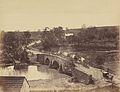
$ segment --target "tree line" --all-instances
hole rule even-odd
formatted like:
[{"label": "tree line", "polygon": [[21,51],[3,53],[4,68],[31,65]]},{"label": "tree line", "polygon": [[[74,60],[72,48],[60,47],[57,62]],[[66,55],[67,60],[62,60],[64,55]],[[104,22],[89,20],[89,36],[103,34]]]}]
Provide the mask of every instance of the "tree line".
[{"label": "tree line", "polygon": [[80,43],[85,43],[83,44],[88,43],[97,43],[100,44],[98,43],[102,44],[100,43],[110,42],[112,44],[116,45],[117,47],[118,43],[119,36],[119,32],[117,28],[118,27],[110,27],[112,28],[107,27],[103,28],[105,27],[98,28],[100,27],[91,27],[89,28],[84,28],[80,29],[80,31],[75,35],[69,36],[67,40],[70,44],[76,44],[80,45]]}]

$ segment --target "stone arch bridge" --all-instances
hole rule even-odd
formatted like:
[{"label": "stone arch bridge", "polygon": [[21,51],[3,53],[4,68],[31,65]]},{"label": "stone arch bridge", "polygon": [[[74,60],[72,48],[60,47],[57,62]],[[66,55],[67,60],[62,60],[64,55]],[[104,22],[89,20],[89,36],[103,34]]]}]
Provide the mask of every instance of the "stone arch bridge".
[{"label": "stone arch bridge", "polygon": [[41,64],[47,65],[51,68],[57,69],[59,72],[68,73],[66,74],[71,74],[73,69],[75,66],[73,62],[70,58],[66,57],[64,58],[60,56],[46,53],[39,53],[41,54],[37,54],[37,62],[39,62]]},{"label": "stone arch bridge", "polygon": [[94,68],[89,66],[89,68],[87,68],[81,65],[78,65],[74,64],[74,61],[68,57],[64,57],[66,58],[60,56],[47,53],[39,53],[41,54],[37,54],[37,62],[41,63],[39,64],[47,65],[51,68],[57,69],[60,73],[64,73],[69,75],[73,77],[71,79],[70,81],[76,82],[80,82],[86,84],[94,84],[94,81],[92,80],[99,80],[103,77],[102,76],[101,74],[103,73],[100,73],[99,69]]},{"label": "stone arch bridge", "polygon": [[71,81],[83,82],[83,83],[87,84],[89,79],[89,75],[85,73],[84,72],[79,70],[76,68],[74,63],[73,60],[68,57],[63,58],[63,57],[56,55],[45,53],[40,53],[42,54],[37,54],[37,62],[41,63],[39,64],[47,65],[51,68],[57,69],[58,71],[58,72],[67,74],[68,75],[72,76],[73,80],[72,78]]}]

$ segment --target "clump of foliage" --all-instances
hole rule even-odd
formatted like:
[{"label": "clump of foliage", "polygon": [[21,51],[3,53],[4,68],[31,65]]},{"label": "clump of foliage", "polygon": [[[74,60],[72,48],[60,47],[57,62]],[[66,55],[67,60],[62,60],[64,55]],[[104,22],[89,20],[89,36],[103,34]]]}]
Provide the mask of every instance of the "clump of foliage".
[{"label": "clump of foliage", "polygon": [[64,43],[65,39],[65,33],[62,27],[58,27],[51,29],[48,31],[49,28],[47,26],[42,33],[42,45],[44,49],[50,49],[51,47],[55,47],[59,46],[59,45]]},{"label": "clump of foliage", "polygon": [[26,62],[28,61],[28,52],[27,54],[23,48],[29,43],[29,39],[31,35],[30,34],[27,30],[26,32],[4,32],[2,40],[3,45],[2,50],[3,48],[3,56],[2,57],[7,59],[2,61],[5,63],[10,63],[15,61],[13,60],[17,60],[21,61],[22,60]]}]

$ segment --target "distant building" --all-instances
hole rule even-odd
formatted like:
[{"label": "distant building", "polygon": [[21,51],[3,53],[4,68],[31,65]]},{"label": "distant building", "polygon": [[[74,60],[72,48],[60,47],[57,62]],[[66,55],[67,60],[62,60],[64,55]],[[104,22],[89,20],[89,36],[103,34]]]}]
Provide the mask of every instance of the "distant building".
[{"label": "distant building", "polygon": [[67,29],[65,32],[65,36],[71,36],[76,35],[81,31],[83,30],[80,28],[76,28],[78,29]]},{"label": "distant building", "polygon": [[105,30],[105,29],[109,31],[114,31],[112,30],[116,31],[117,30],[119,26],[101,26],[97,27],[94,27],[82,28],[68,29],[65,31],[65,35],[68,36],[75,35],[75,37],[78,33],[87,29],[89,30],[93,29],[98,31]]},{"label": "distant building", "polygon": [[66,33],[65,36],[73,36],[75,34],[71,33]]},{"label": "distant building", "polygon": [[23,76],[0,76],[0,92],[29,92],[29,85],[27,79]]}]

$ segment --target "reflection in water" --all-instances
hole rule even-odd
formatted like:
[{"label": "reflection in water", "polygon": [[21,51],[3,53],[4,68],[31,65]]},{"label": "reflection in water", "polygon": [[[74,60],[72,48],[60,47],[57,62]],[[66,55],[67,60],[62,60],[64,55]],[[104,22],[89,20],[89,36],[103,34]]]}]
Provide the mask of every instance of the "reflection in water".
[{"label": "reflection in water", "polygon": [[1,76],[5,76],[9,75],[10,76],[15,76],[13,75],[18,76],[25,76],[28,80],[32,80],[45,79],[49,79],[50,77],[51,76],[46,73],[48,72],[42,72],[37,70],[37,66],[28,66],[28,69],[26,69],[14,70],[14,66],[8,66],[10,67],[0,68],[0,74]]},{"label": "reflection in water", "polygon": [[27,75],[26,78],[27,76],[29,80],[30,77],[30,80],[41,79],[49,79],[51,77],[46,73],[48,72],[45,73],[44,71],[44,73],[37,70],[37,66],[29,66],[28,71],[26,75]]}]

